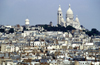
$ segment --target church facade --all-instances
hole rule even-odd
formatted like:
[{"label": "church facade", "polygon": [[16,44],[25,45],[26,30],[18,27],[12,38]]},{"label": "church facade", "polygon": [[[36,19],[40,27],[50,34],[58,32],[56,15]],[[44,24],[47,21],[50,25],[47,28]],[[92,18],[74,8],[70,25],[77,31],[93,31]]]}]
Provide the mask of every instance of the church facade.
[{"label": "church facade", "polygon": [[69,3],[69,8],[66,13],[66,20],[64,20],[61,8],[60,4],[59,6],[57,14],[57,24],[58,24],[65,27],[69,26],[69,25],[77,29],[81,29],[80,24],[78,17],[77,15],[75,21],[74,18],[73,11],[72,11]]}]

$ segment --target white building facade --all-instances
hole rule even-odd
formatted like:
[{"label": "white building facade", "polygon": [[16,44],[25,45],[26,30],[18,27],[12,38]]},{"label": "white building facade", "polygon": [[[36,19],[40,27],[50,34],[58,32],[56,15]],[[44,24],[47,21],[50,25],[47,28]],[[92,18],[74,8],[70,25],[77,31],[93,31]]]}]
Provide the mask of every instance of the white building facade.
[{"label": "white building facade", "polygon": [[72,11],[69,3],[69,8],[66,13],[66,20],[65,22],[63,16],[60,4],[58,9],[57,16],[57,24],[58,24],[65,27],[69,26],[69,25],[77,29],[81,29],[80,24],[78,17],[77,15],[75,21],[74,18],[73,11]]}]

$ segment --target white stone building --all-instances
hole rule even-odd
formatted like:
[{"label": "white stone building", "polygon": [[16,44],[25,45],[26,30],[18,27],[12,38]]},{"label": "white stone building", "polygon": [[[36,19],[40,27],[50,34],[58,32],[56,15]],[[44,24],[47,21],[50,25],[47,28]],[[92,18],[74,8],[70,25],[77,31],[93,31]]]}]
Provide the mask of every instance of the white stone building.
[{"label": "white stone building", "polygon": [[66,20],[65,22],[63,16],[60,4],[59,6],[57,14],[57,24],[58,24],[65,27],[70,25],[71,26],[72,26],[77,29],[81,29],[80,24],[78,17],[77,15],[75,21],[74,18],[73,12],[70,6],[70,5],[69,3],[69,8],[66,13]]},{"label": "white stone building", "polygon": [[12,44],[1,44],[1,51],[4,52],[14,52],[15,50],[15,46]]}]

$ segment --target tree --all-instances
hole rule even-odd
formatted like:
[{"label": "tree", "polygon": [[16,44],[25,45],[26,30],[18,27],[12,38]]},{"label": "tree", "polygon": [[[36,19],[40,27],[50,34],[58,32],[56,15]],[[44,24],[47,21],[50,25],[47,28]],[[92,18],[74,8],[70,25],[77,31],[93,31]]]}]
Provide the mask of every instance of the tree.
[{"label": "tree", "polygon": [[14,28],[10,28],[9,33],[14,33]]},{"label": "tree", "polygon": [[83,28],[85,27],[83,25],[79,25]]},{"label": "tree", "polygon": [[66,27],[67,30],[77,30],[75,28],[69,25],[69,26]]},{"label": "tree", "polygon": [[40,27],[42,27],[48,31],[60,31],[67,32],[68,30],[72,31],[70,30],[76,30],[74,27],[70,26],[65,27],[58,24],[57,23],[58,27],[54,26],[43,25]]},{"label": "tree", "polygon": [[93,36],[98,35],[100,35],[100,33],[97,29],[93,28],[92,27],[91,31],[86,31],[86,33],[88,36],[92,36],[93,34]]},{"label": "tree", "polygon": [[5,29],[0,29],[0,32],[4,33],[5,31]]},{"label": "tree", "polygon": [[92,30],[91,28],[91,32],[94,34],[92,35],[99,35],[99,31],[97,29],[93,28]]},{"label": "tree", "polygon": [[85,33],[89,36],[92,36],[94,34],[90,31],[88,31]]},{"label": "tree", "polygon": [[62,26],[58,24],[57,23],[58,27],[62,27]]},{"label": "tree", "polygon": [[24,25],[23,30],[23,31],[27,29],[26,28]]}]

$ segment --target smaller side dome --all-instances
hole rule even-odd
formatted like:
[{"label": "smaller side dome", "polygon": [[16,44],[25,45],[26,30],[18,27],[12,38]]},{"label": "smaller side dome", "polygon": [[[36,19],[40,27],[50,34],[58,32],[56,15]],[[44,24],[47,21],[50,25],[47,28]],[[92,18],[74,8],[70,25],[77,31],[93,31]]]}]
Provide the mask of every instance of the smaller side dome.
[{"label": "smaller side dome", "polygon": [[62,11],[61,8],[60,4],[58,10],[58,11]]},{"label": "smaller side dome", "polygon": [[60,20],[64,22],[64,18],[60,18],[62,19]]},{"label": "smaller side dome", "polygon": [[70,20],[68,17],[66,21],[69,22]]},{"label": "smaller side dome", "polygon": [[79,22],[78,16],[76,14],[76,17],[75,22]]}]

